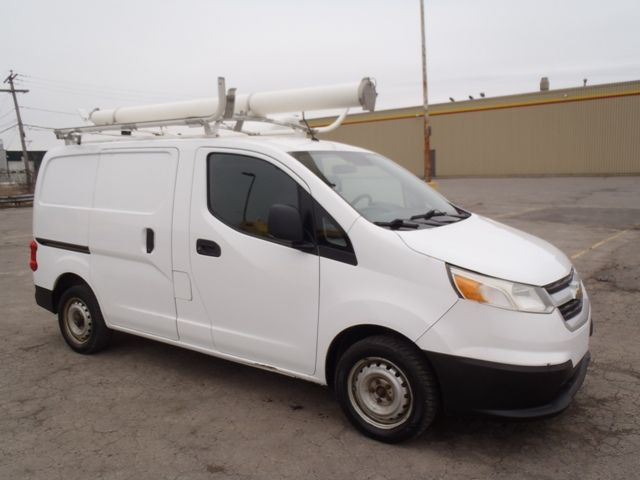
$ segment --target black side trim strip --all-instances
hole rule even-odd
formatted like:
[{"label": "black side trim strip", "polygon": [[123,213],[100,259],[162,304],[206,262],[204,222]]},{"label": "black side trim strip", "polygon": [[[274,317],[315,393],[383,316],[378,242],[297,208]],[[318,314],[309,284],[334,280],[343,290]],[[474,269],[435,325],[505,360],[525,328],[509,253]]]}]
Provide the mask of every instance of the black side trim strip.
[{"label": "black side trim strip", "polygon": [[42,245],[72,251],[86,254],[90,254],[89,246],[85,246],[56,241],[54,240],[40,238],[36,238],[37,242]]}]

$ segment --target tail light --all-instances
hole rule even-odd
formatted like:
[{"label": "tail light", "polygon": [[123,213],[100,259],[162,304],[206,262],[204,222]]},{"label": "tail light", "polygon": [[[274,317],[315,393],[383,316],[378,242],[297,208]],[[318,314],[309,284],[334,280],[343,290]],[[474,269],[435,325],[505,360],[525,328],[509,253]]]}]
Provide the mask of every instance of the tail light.
[{"label": "tail light", "polygon": [[36,271],[38,267],[37,260],[37,242],[33,239],[30,244],[30,253],[31,251],[29,265],[32,271]]}]

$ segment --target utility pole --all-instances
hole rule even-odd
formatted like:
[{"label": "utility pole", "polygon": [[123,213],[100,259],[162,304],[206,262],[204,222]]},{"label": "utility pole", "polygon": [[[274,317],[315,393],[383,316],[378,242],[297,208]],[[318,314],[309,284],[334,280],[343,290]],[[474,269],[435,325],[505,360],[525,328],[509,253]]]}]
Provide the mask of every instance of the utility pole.
[{"label": "utility pole", "polygon": [[424,0],[420,0],[421,39],[422,67],[423,99],[424,139],[424,176],[425,182],[430,183],[432,182],[432,177],[433,169],[430,151],[430,131],[428,105],[427,71],[426,54],[425,25]]},{"label": "utility pole", "polygon": [[11,89],[0,89],[0,92],[8,93],[12,94],[16,115],[22,149],[22,156],[24,164],[27,187],[31,192],[33,189],[32,172],[31,172],[28,153],[26,145],[26,139],[23,125],[17,100],[16,93],[26,93],[30,90],[20,89],[15,89],[13,81],[18,75],[11,70],[9,75],[5,78],[4,83],[9,83]]}]

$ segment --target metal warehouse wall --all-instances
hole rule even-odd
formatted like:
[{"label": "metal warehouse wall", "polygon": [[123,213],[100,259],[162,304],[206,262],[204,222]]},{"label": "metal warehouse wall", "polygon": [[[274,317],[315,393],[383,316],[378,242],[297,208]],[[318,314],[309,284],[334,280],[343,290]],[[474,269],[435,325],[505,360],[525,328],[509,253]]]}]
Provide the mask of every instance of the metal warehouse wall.
[{"label": "metal warehouse wall", "polygon": [[[449,103],[430,106],[432,133],[432,148],[436,150],[436,176],[608,175],[640,174],[640,81],[609,84]],[[421,107],[417,107],[349,116],[338,130],[322,137],[368,148],[390,157],[419,176],[423,176]],[[327,124],[328,119],[317,119],[314,125]]]}]

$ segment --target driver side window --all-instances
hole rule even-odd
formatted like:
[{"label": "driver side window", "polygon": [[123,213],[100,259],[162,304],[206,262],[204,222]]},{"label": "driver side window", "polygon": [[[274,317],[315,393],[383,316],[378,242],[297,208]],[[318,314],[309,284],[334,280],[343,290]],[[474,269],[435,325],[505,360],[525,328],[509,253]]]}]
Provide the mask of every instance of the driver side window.
[{"label": "driver side window", "polygon": [[286,173],[274,165],[266,161],[252,157],[237,154],[211,153],[207,158],[208,208],[214,216],[229,226],[250,235],[272,241],[276,241],[268,232],[268,217],[271,206],[281,204],[293,206],[299,211],[307,240],[317,245],[316,253],[321,256],[352,265],[357,265],[354,249],[346,233],[329,213],[322,207]]},{"label": "driver side window", "polygon": [[303,222],[308,224],[307,230],[311,230],[311,214],[303,199],[303,195],[308,195],[291,177],[274,165],[263,160],[243,155],[219,153],[211,153],[207,159],[208,197],[208,206],[211,213],[220,220],[231,227],[251,235],[271,239],[268,230],[268,216],[270,208],[275,204],[291,205],[301,212]]}]

